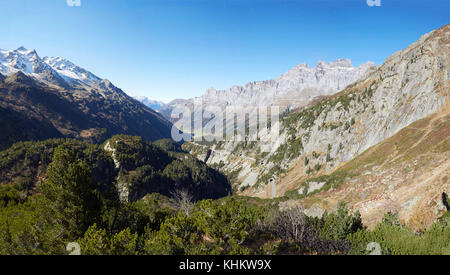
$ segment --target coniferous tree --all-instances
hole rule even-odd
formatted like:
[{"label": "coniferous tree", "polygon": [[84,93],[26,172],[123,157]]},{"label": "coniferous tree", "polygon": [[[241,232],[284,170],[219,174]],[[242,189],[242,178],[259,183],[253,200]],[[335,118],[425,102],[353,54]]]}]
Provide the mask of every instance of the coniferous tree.
[{"label": "coniferous tree", "polygon": [[97,185],[92,181],[90,168],[84,161],[77,159],[72,152],[62,147],[58,147],[55,151],[52,161],[47,170],[47,181],[42,184],[40,189],[48,203],[46,210],[53,215],[53,221],[62,227],[68,238],[75,238],[81,236],[94,222],[98,221],[102,207],[102,203],[97,189]]}]

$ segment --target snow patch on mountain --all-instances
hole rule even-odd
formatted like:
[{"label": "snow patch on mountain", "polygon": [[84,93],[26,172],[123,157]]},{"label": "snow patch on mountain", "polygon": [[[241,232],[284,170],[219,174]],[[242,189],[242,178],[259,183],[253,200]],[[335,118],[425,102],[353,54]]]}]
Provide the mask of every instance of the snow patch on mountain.
[{"label": "snow patch on mountain", "polygon": [[98,77],[90,72],[82,68],[77,66],[71,62],[63,58],[59,57],[43,57],[43,61],[50,66],[67,81],[71,83],[75,81],[80,81],[88,85],[98,84],[102,79]]},{"label": "snow patch on mountain", "polygon": [[29,50],[23,47],[21,47],[15,50],[0,50],[0,73],[1,73],[7,76],[16,73],[20,71],[39,80],[62,86],[64,86],[68,84],[78,86],[92,86],[100,83],[102,79],[84,69],[61,57],[48,57],[40,58],[35,50]]},{"label": "snow patch on mountain", "polygon": [[133,97],[148,107],[158,112],[158,111],[166,105],[164,102],[151,99],[147,98],[149,97],[141,96],[140,96]]}]

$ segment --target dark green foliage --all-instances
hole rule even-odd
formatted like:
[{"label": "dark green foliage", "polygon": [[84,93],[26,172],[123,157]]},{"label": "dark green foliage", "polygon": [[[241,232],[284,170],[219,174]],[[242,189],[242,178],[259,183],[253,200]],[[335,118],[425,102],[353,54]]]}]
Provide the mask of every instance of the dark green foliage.
[{"label": "dark green foliage", "polygon": [[[350,213],[344,204],[340,203],[335,213],[326,213],[320,218],[311,218],[306,216],[300,207],[280,212],[272,202],[247,198],[229,197],[217,201],[207,200],[197,202],[187,216],[184,211],[174,209],[167,198],[154,194],[134,203],[124,203],[115,208],[100,212],[102,222],[98,223],[92,222],[84,232],[77,232],[78,237],[68,236],[65,225],[57,214],[48,210],[48,204],[58,206],[41,195],[33,195],[27,202],[12,203],[0,209],[0,254],[66,254],[65,247],[67,243],[76,240],[81,246],[81,252],[85,255],[118,255],[173,254],[184,255],[199,254],[203,255],[234,254],[349,254],[367,254],[366,246],[370,242],[378,242],[381,246],[383,254],[446,254],[450,245],[450,219],[447,214],[429,229],[418,235],[410,229],[398,222],[396,214],[387,214],[383,222],[378,225],[374,231],[369,231],[362,225],[359,213]],[[74,211],[82,209],[68,205]]]},{"label": "dark green foliage", "polygon": [[15,144],[10,148],[4,151],[0,152],[0,184],[14,184],[17,189],[29,194],[33,193],[35,187],[46,175],[46,170],[52,159],[55,148],[61,146],[73,152],[76,158],[83,159],[92,169],[93,180],[99,182],[103,187],[114,180],[115,176],[114,171],[114,165],[112,160],[106,152],[102,150],[96,145],[72,139],[52,139],[48,140],[35,142],[20,142]]},{"label": "dark green foliage", "polygon": [[314,168],[317,172],[318,171],[322,168],[322,165],[318,163],[316,164],[315,164]]},{"label": "dark green foliage", "polygon": [[19,191],[15,188],[11,186],[0,186],[0,207],[5,207],[9,204],[17,204],[23,201],[23,198],[21,198]]},{"label": "dark green foliage", "polygon": [[231,198],[221,202],[208,200],[200,202],[196,205],[193,213],[188,216],[179,213],[175,216],[166,220],[162,226],[160,231],[149,234],[145,244],[145,253],[152,254],[246,254],[251,253],[249,249],[242,245],[246,240],[249,232],[255,224],[262,216],[262,211],[256,207]]},{"label": "dark green foliage", "polygon": [[[51,156],[54,148],[63,143],[64,139],[52,139],[47,141],[37,142],[20,142],[15,144],[9,149],[0,152],[0,177],[2,183],[10,182],[36,181],[38,173],[42,171],[45,173],[47,165],[51,162]],[[26,183],[23,190],[26,190],[28,186]]]},{"label": "dark green foliage", "polygon": [[278,164],[282,162],[285,158],[290,160],[300,155],[303,150],[303,146],[302,139],[301,137],[291,137],[290,141],[288,143],[282,144],[279,147],[275,153],[269,158],[269,162],[274,162],[272,163]]},{"label": "dark green foliage", "polygon": [[170,152],[177,152],[181,153],[184,152],[180,144],[171,139],[163,139],[153,142],[153,146],[154,145],[160,148],[165,151]]},{"label": "dark green foliage", "polygon": [[[264,254],[367,254],[367,244],[371,242],[380,243],[383,254],[450,254],[450,217],[447,213],[427,230],[415,232],[398,221],[398,215],[389,212],[373,231],[369,231],[363,226],[358,212],[352,213],[340,202],[335,213],[326,213],[320,218],[308,218],[300,208],[283,211],[279,210],[278,200],[267,200],[231,196],[216,200],[196,200],[213,194],[208,193],[221,178],[215,171],[188,155],[178,152],[166,152],[161,158],[170,160],[162,169],[149,163],[139,166],[133,170],[116,171],[110,152],[106,152],[100,147],[71,140],[55,142],[55,147],[40,152],[51,152],[45,178],[38,186],[37,192],[28,193],[16,186],[0,185],[0,254],[68,254],[65,250],[67,243],[75,241],[81,245],[81,253],[94,255],[197,254]],[[116,152],[122,154],[125,161],[130,161],[130,155],[152,154],[159,151],[141,140],[127,137],[124,142],[143,152],[133,152],[119,146]],[[131,202],[119,201],[115,182],[105,182],[110,174],[129,183],[130,198],[135,198]],[[348,175],[344,173],[335,173],[328,176],[322,176],[309,181],[326,182],[322,190],[339,185]],[[170,198],[157,193],[154,189],[160,188],[162,193],[184,187],[194,194],[187,194],[182,201]],[[21,159],[30,151],[25,148],[14,158]],[[9,165],[16,166],[14,162],[8,161]]]},{"label": "dark green foliage", "polygon": [[[176,152],[170,152],[164,151],[155,145],[144,141],[140,137],[120,136],[116,136],[104,143],[114,150],[114,157],[120,164],[121,170],[119,174],[120,181],[127,183],[129,190],[129,200],[135,201],[151,193],[158,193],[169,196],[177,190],[189,190],[196,200],[208,198],[217,198],[225,196],[231,192],[231,188],[225,176],[188,154]],[[169,142],[165,141],[161,143],[167,144]]]},{"label": "dark green foliage", "polygon": [[56,223],[62,226],[63,230],[67,236],[67,238],[79,236],[85,232],[91,224],[99,221],[102,207],[102,202],[98,183],[94,182],[91,177],[91,169],[84,161],[77,159],[73,153],[60,146],[55,150],[52,161],[47,170],[47,180],[39,186],[39,191],[44,197],[47,202],[48,209],[44,210],[48,213],[51,213]]},{"label": "dark green foliage", "polygon": [[423,232],[415,232],[410,228],[399,222],[396,214],[387,213],[382,222],[372,231],[361,230],[346,237],[353,243],[352,254],[366,254],[370,251],[366,250],[368,243],[372,242],[376,242],[380,244],[383,255],[450,255],[450,219],[444,215],[440,220],[436,222],[427,230]]},{"label": "dark green foliage", "polygon": [[286,155],[288,159],[292,159],[300,155],[303,150],[302,138],[297,138],[289,145],[288,150]]},{"label": "dark green foliage", "polygon": [[312,154],[313,158],[317,159],[320,155],[321,154],[319,154],[315,151],[313,151]]},{"label": "dark green foliage", "polygon": [[[35,188],[39,182],[46,178],[46,172],[54,154],[55,149],[59,146],[72,153],[76,159],[82,160],[90,168],[92,181],[98,184],[98,190],[104,194],[108,193],[109,201],[113,200],[117,182],[126,182],[130,190],[129,200],[135,201],[151,193],[159,193],[169,196],[177,189],[189,189],[196,199],[215,198],[226,196],[231,192],[231,188],[225,176],[188,154],[181,152],[165,151],[158,146],[145,141],[138,137],[119,135],[112,138],[100,146],[72,139],[54,139],[36,142],[19,142],[7,150],[0,152],[0,175],[2,179],[1,184],[13,184],[21,194],[30,195],[35,193]],[[163,147],[162,143],[173,149],[174,144],[167,140],[163,140],[156,143]],[[120,169],[116,169],[113,158],[120,163]],[[110,151],[104,149],[106,146]]]},{"label": "dark green foliage", "polygon": [[442,195],[442,202],[446,208],[448,212],[449,210],[450,212],[450,199],[447,194],[448,193],[443,192]]},{"label": "dark green foliage", "polygon": [[400,226],[400,222],[399,220],[398,213],[395,213],[389,212],[385,214],[383,218],[383,224],[393,226]]},{"label": "dark green foliage", "polygon": [[105,230],[100,228],[95,224],[87,230],[84,236],[77,241],[82,249],[84,255],[136,255],[138,247],[138,233],[132,233],[130,229],[128,228],[118,233],[109,235]]},{"label": "dark green foliage", "polygon": [[[156,170],[150,165],[145,165],[138,168],[124,177],[124,182],[128,183],[129,189],[129,200],[135,201],[143,197],[147,194],[155,192],[167,194],[168,190],[167,188],[168,182],[167,178],[162,175],[160,171]],[[167,190],[166,192],[163,190]]]},{"label": "dark green foliage", "polygon": [[313,218],[308,217],[304,214],[303,209],[299,207],[280,212],[276,212],[271,216],[269,216],[265,224],[262,225],[262,230],[269,233],[268,238],[281,239],[281,242],[276,245],[272,253],[279,254],[347,254],[351,249],[351,245],[349,241],[342,239],[334,239],[327,236],[321,236],[321,231],[324,230],[323,225],[325,223],[323,219]]},{"label": "dark green foliage", "polygon": [[322,223],[319,227],[321,228],[320,232],[320,236],[327,239],[338,240],[344,240],[348,235],[356,232],[360,230],[364,229],[361,218],[360,213],[351,214],[344,203],[339,203],[336,213],[330,213],[332,214],[325,213],[320,222]]},{"label": "dark green foliage", "polygon": [[189,189],[195,199],[210,198],[214,198],[214,199],[228,195],[231,191],[228,181],[224,176],[193,157],[185,155],[185,158],[175,160],[164,169],[163,174],[170,182],[173,186],[173,190],[185,189]]},{"label": "dark green foliage", "polygon": [[144,141],[141,137],[117,135],[105,142],[105,146],[108,143],[111,148],[115,150],[115,159],[119,162],[122,169],[126,171],[132,171],[139,167],[146,165],[150,165],[156,169],[161,170],[170,163],[172,159],[169,157],[168,153],[155,145]]},{"label": "dark green foliage", "polygon": [[42,198],[38,195],[33,199],[22,204],[12,205],[11,204],[6,207],[0,209],[0,255],[22,255],[45,254],[62,254],[64,250],[65,241],[62,235],[64,234],[60,226],[46,222],[51,218],[42,211],[44,204]]},{"label": "dark green foliage", "polygon": [[350,127],[351,126],[349,122],[346,122],[345,125],[344,130],[348,130]]},{"label": "dark green foliage", "polygon": [[[64,254],[65,243],[89,236],[102,236],[103,232],[108,235],[107,250],[109,254],[132,254],[138,243],[135,237],[149,230],[159,230],[161,225],[168,215],[174,215],[168,199],[158,196],[155,191],[170,197],[172,192],[179,189],[187,189],[194,194],[195,199],[216,198],[227,195],[229,191],[228,182],[224,176],[187,154],[167,152],[138,138],[123,136],[118,136],[109,141],[116,146],[114,156],[123,161],[128,169],[141,164],[134,170],[116,169],[111,152],[103,150],[104,147],[75,140],[55,140],[17,144],[11,149],[0,153],[6,156],[2,164],[4,169],[22,166],[29,161],[35,175],[39,175],[38,171],[45,168],[46,172],[36,190],[37,181],[30,183],[34,190],[28,194],[19,188],[23,185],[16,184],[24,177],[18,169],[14,187],[10,185],[0,185],[0,205],[1,211],[0,228],[4,229],[4,234],[0,236],[0,254]],[[119,201],[116,179],[129,181],[130,200],[137,202],[126,203]],[[90,228],[94,223],[96,227]],[[43,164],[45,158],[47,163]]]}]

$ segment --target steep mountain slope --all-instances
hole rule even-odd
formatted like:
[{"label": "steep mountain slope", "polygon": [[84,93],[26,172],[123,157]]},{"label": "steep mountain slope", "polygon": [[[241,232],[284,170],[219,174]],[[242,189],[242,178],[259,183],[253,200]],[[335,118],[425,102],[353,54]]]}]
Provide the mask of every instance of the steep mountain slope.
[{"label": "steep mountain slope", "polygon": [[39,56],[35,50],[28,50],[23,47],[21,47],[16,50],[0,50],[0,73],[6,75],[10,75],[18,72],[22,72],[38,80],[43,81],[66,88],[68,87],[62,76],[57,73],[52,67],[43,61]]},{"label": "steep mountain slope", "polygon": [[[350,60],[346,59],[343,59],[328,63],[319,60],[316,68],[310,68],[305,64],[298,65],[276,79],[272,80],[253,82],[249,83],[243,87],[239,86],[234,86],[228,90],[218,91],[211,87],[204,95],[196,99],[202,101],[204,106],[213,106],[223,108],[229,106],[249,107],[270,106],[280,106],[283,110],[301,107],[306,105],[319,96],[324,96],[336,93],[363,76],[368,69],[374,66],[373,62],[368,62],[357,68],[353,67]],[[194,99],[188,99],[186,100],[178,99],[171,102],[162,108],[160,112],[167,118],[176,121],[171,118],[171,114],[174,109],[184,107],[193,108]]]},{"label": "steep mountain slope", "polygon": [[[371,147],[393,136],[407,126],[444,108],[448,108],[450,71],[450,24],[439,29],[423,36],[407,48],[394,54],[381,66],[371,71],[362,79],[351,85],[338,94],[323,99],[300,111],[287,114],[281,119],[281,135],[268,146],[271,152],[263,153],[264,141],[270,142],[271,135],[263,136],[259,142],[240,143],[230,142],[201,145],[190,143],[184,147],[233,176],[235,186],[242,194],[261,197],[279,197],[289,190],[297,190],[306,179],[331,173]],[[310,190],[322,188],[321,182],[316,182]],[[332,183],[342,181],[339,175],[330,179]]]},{"label": "steep mountain slope", "polygon": [[[416,230],[422,230],[430,225],[446,211],[448,211],[445,199],[450,191],[450,101],[441,110],[408,126],[392,137],[369,149],[334,172],[332,176],[326,176],[310,179],[302,183],[300,188],[289,192],[283,205],[300,204],[312,213],[319,214],[325,210],[333,210],[339,201],[344,201],[355,210],[360,210],[364,223],[372,228],[382,220],[384,213],[389,211],[398,213],[400,219]],[[307,194],[315,184],[319,188]]]},{"label": "steep mountain slope", "polygon": [[20,71],[36,79],[58,85],[67,87],[68,84],[72,86],[89,86],[99,84],[102,79],[86,70],[61,57],[48,57],[40,58],[35,50],[29,50],[23,47],[21,47],[15,50],[0,50],[0,73],[6,75],[10,75]]},{"label": "steep mountain slope", "polygon": [[6,74],[0,76],[0,110],[2,117],[0,140],[0,148],[6,148],[16,141],[42,139],[53,137],[71,137],[99,141],[115,134],[123,134],[138,135],[150,141],[170,137],[172,125],[159,114],[127,95],[108,80],[100,78],[68,61],[61,58],[40,58],[35,51],[29,51],[23,48],[13,51],[0,51],[0,61],[1,71]]},{"label": "steep mountain slope", "polygon": [[102,79],[98,77],[90,72],[84,69],[77,66],[71,62],[63,58],[59,57],[44,57],[43,61],[47,64],[59,74],[66,81],[72,84],[82,84],[91,85],[100,83]]}]

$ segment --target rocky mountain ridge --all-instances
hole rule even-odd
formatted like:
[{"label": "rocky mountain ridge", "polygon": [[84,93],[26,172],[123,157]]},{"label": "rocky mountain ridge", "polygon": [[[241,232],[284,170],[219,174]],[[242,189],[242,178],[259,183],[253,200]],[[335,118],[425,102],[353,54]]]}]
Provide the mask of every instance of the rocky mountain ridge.
[{"label": "rocky mountain ridge", "polygon": [[[270,134],[263,136],[259,142],[239,143],[231,141],[208,144],[189,143],[184,146],[200,158],[232,175],[235,187],[241,194],[265,198],[283,196],[288,190],[297,190],[306,179],[330,174],[368,149],[393,136],[412,123],[428,116],[448,106],[450,73],[450,24],[421,37],[418,41],[388,58],[385,63],[374,70],[370,70],[364,77],[337,94],[327,97],[308,107],[285,115],[280,121],[281,133],[274,143],[270,143],[268,154],[262,150],[263,142],[272,140]],[[319,185],[316,191],[320,191],[324,187]]]},{"label": "rocky mountain ridge", "polygon": [[234,86],[227,90],[217,90],[213,88],[208,89],[205,94],[197,98],[185,99],[178,99],[171,102],[162,108],[160,112],[167,118],[175,122],[171,115],[174,109],[186,107],[192,110],[194,104],[194,100],[200,100],[204,106],[212,106],[224,108],[230,106],[257,108],[255,107],[280,106],[282,111],[302,107],[310,103],[317,97],[331,95],[343,89],[350,84],[362,77],[370,68],[375,67],[371,61],[363,64],[358,67],[354,67],[349,59],[342,59],[327,63],[320,60],[315,68],[309,68],[307,64],[300,64],[279,77],[275,79],[271,80],[250,82],[244,86]]},{"label": "rocky mountain ridge", "polygon": [[15,50],[0,50],[0,73],[7,76],[16,73],[20,71],[38,80],[65,87],[72,86],[90,86],[101,83],[102,79],[90,72],[61,57],[47,57],[41,58],[35,50],[29,50],[24,47],[20,47]]},{"label": "rocky mountain ridge", "polygon": [[129,96],[106,79],[102,79],[62,58],[40,58],[36,51],[22,48],[11,51],[0,51],[0,111],[2,118],[0,141],[0,148],[6,148],[15,142],[20,141],[42,139],[57,137],[70,137],[84,139],[99,142],[115,134],[123,134],[138,135],[149,141],[170,137],[172,124],[159,114]]}]

